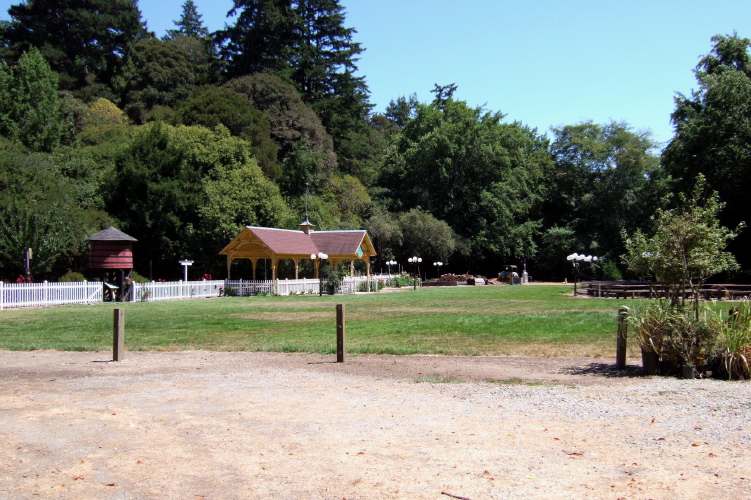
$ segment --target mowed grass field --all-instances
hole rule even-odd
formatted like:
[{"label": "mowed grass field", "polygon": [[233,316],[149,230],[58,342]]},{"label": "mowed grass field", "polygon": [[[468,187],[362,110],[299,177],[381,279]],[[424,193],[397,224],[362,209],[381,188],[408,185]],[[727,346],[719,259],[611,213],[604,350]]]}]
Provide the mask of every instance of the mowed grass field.
[{"label": "mowed grass field", "polygon": [[[233,297],[163,302],[105,304],[24,309],[7,309],[0,311],[0,349],[15,350],[53,349],[60,350],[107,350],[112,348],[113,309],[120,306],[125,312],[125,350],[182,350],[259,351],[336,353],[336,304],[344,304],[346,316],[346,349],[348,353],[474,355],[563,356],[614,357],[618,307],[626,301],[570,297],[571,286],[531,285],[526,286],[431,287],[349,296]],[[638,348],[631,344],[632,356]]]}]

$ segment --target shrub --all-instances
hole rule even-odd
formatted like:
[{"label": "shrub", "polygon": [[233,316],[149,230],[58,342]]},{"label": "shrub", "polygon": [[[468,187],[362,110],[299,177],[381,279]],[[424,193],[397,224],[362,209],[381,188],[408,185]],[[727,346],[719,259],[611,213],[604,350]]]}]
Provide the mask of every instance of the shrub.
[{"label": "shrub", "polygon": [[73,271],[69,271],[61,277],[59,279],[60,282],[80,282],[85,281],[85,277],[82,273]]},{"label": "shrub", "polygon": [[130,276],[133,282],[138,283],[147,283],[149,282],[148,278],[145,277],[134,271],[131,271]]},{"label": "shrub", "polygon": [[611,260],[607,260],[602,263],[603,277],[604,280],[613,281],[619,281],[623,279],[622,273],[620,271],[616,263]]},{"label": "shrub", "polygon": [[721,360],[720,371],[730,379],[734,378],[743,379],[751,378],[751,372],[749,365],[749,359],[751,355],[751,306],[748,301],[743,301],[741,305],[731,310],[731,315],[727,322],[720,322],[723,328],[718,342]]}]

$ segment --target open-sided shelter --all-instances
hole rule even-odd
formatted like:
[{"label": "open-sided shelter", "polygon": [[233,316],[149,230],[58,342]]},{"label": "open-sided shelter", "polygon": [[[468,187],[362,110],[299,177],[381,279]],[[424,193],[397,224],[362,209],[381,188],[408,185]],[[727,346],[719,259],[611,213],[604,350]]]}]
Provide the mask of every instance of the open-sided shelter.
[{"label": "open-sided shelter", "polygon": [[[267,259],[271,261],[272,280],[277,279],[277,271],[279,260],[288,259],[294,262],[296,280],[298,276],[300,261],[310,260],[312,255],[326,254],[331,266],[335,269],[341,262],[348,261],[350,265],[350,274],[354,274],[354,262],[361,259],[366,265],[366,274],[370,276],[370,257],[377,255],[366,230],[313,231],[313,226],[307,219],[299,225],[300,230],[293,230],[248,226],[230,243],[219,253],[227,258],[227,277],[231,279],[231,264],[236,259],[248,259],[252,262],[253,277],[255,281],[257,264],[259,260]],[[317,257],[314,261],[314,271],[317,276],[320,261]]]}]

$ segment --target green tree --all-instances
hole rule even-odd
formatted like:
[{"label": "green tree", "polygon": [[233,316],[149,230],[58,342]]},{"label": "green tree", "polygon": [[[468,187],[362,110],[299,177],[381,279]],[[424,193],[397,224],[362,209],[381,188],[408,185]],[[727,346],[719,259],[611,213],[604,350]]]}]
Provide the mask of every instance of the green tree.
[{"label": "green tree", "polygon": [[390,145],[392,136],[398,132],[398,128],[382,115],[374,115],[367,122],[365,127],[356,128],[348,132],[340,140],[337,147],[337,157],[339,170],[350,175],[357,177],[366,187],[371,188],[375,187],[380,173],[380,169]]},{"label": "green tree", "polygon": [[172,118],[172,122],[187,125],[199,125],[212,129],[220,124],[226,127],[232,135],[245,139],[253,145],[253,151],[265,175],[276,182],[281,178],[281,170],[278,158],[278,147],[271,137],[271,129],[268,121],[261,112],[235,91],[211,86],[205,86],[194,91],[188,99],[180,104]]},{"label": "green tree", "polygon": [[307,145],[307,141],[303,138],[298,143],[293,152],[285,158],[282,167],[283,172],[279,184],[283,193],[288,196],[302,196],[305,192],[306,188],[312,181],[316,180],[320,171],[321,161],[321,154],[310,151]]},{"label": "green tree", "polygon": [[68,133],[70,129],[70,124],[63,101],[59,98],[57,90],[57,78],[38,50],[32,48],[20,58],[17,65],[12,69],[4,62],[0,63],[0,134],[29,148],[36,151],[52,151]]},{"label": "green tree", "polygon": [[23,257],[28,247],[33,249],[32,273],[35,279],[55,279],[69,269],[82,270],[83,256],[86,250],[86,237],[109,221],[109,217],[102,211],[98,194],[99,172],[93,165],[61,153],[55,155],[30,152],[1,138],[0,143],[0,279],[15,279],[23,270]]},{"label": "green tree", "polygon": [[221,250],[225,246],[246,226],[280,227],[291,215],[288,207],[276,185],[265,177],[254,160],[248,159],[242,163],[217,165],[203,182],[204,201],[198,210],[199,219],[196,229],[196,247],[191,249],[193,257],[197,260],[196,264],[221,276],[226,268],[217,256]]},{"label": "green tree", "polygon": [[236,16],[236,23],[217,33],[217,37],[221,43],[220,56],[227,65],[227,73],[230,79],[260,73],[270,73],[290,76],[290,61],[296,37],[296,25],[291,0],[235,0],[233,7],[227,16]]},{"label": "green tree", "polygon": [[[704,175],[710,189],[716,190],[727,207],[721,215],[721,222],[730,228],[751,217],[751,210],[747,202],[745,188],[751,181],[751,154],[748,146],[751,142],[751,58],[749,51],[751,40],[734,35],[719,35],[712,37],[713,47],[710,53],[702,58],[694,71],[699,87],[688,96],[680,94],[675,98],[675,110],[671,116],[676,132],[663,154],[662,160],[666,170],[677,182],[676,190],[686,192],[691,191],[691,184],[699,173]],[[730,245],[744,269],[750,264],[751,234],[744,233]]]},{"label": "green tree", "polygon": [[379,209],[375,209],[373,214],[364,222],[364,227],[368,232],[371,237],[377,253],[377,259],[382,267],[386,261],[394,259],[397,255],[401,255],[401,248],[403,240],[403,235],[398,216],[387,211]]},{"label": "green tree", "polygon": [[198,40],[209,38],[210,34],[207,28],[203,25],[202,16],[198,11],[196,6],[193,0],[187,0],[182,4],[183,11],[180,19],[173,22],[178,30],[167,30],[165,37],[165,41],[173,41],[178,35],[182,35],[193,38],[200,39]]},{"label": "green tree", "polygon": [[[122,230],[139,240],[139,251],[134,257],[137,269],[147,269],[151,260],[156,272],[176,274],[176,261],[183,258],[194,259],[203,266],[199,271],[210,272],[223,269],[217,253],[228,241],[217,241],[211,236],[224,235],[232,224],[260,222],[276,222],[282,218],[285,207],[275,186],[264,177],[252,155],[252,147],[247,141],[232,136],[226,128],[219,126],[213,131],[203,127],[172,127],[158,122],[146,128],[116,157],[114,179],[108,191],[107,210],[122,222]],[[244,182],[248,185],[229,188],[231,182]],[[251,196],[243,209],[242,195]],[[223,187],[227,189],[227,199],[220,198]],[[227,207],[229,212],[221,214],[222,207]],[[219,224],[214,229],[206,224]]]},{"label": "green tree", "polygon": [[694,297],[695,311],[698,319],[699,291],[707,278],[727,270],[734,270],[738,267],[734,256],[726,250],[728,242],[736,237],[743,224],[732,230],[720,224],[719,215],[724,206],[719,200],[716,192],[706,196],[706,182],[700,174],[690,196],[679,195],[679,204],[672,208],[658,209],[653,217],[653,233],[650,237],[638,229],[631,234],[623,233],[626,251],[622,258],[632,272],[647,279],[654,279],[668,287],[671,304],[682,305],[685,297],[684,291],[690,289]]},{"label": "green tree", "polygon": [[[439,261],[446,262],[455,250],[455,243],[452,229],[446,222],[437,219],[432,215],[419,209],[412,209],[407,212],[397,214],[402,236],[402,245],[400,251],[400,261],[405,262],[409,256],[418,256],[423,259],[424,266],[429,266],[431,262]],[[424,272],[427,267],[421,268]]]},{"label": "green tree", "polygon": [[667,193],[667,186],[659,164],[659,159],[654,153],[655,146],[648,132],[635,133],[627,124],[614,122],[602,125],[585,122],[553,129],[554,139],[550,147],[556,169],[548,179],[548,193],[545,204],[546,224],[550,227],[567,228],[575,232],[576,242],[567,252],[583,251],[614,259],[623,252],[621,234],[624,230],[629,232],[646,224],[656,203]]},{"label": "green tree", "polygon": [[59,0],[52,2],[45,0],[28,0],[12,6],[8,10],[11,21],[4,33],[6,48],[2,52],[2,58],[15,60],[32,46],[38,48],[53,70],[59,73],[62,89],[77,90],[92,85],[100,84],[106,86],[112,83],[133,43],[147,34],[136,0]]},{"label": "green tree", "polygon": [[410,120],[415,117],[419,103],[416,94],[413,93],[408,99],[403,96],[391,101],[390,102],[385,111],[384,116],[393,122],[397,127],[404,127],[408,122]]},{"label": "green tree", "polygon": [[262,112],[270,124],[272,137],[279,147],[279,158],[281,162],[296,149],[301,139],[305,140],[307,147],[311,152],[320,153],[321,171],[330,173],[336,170],[337,162],[332,139],[316,114],[308,105],[304,103],[296,89],[292,85],[284,83],[279,77],[266,74],[258,74],[232,80],[223,87],[233,90],[248,100],[254,107]]},{"label": "green tree", "polygon": [[544,193],[542,181],[551,167],[546,141],[519,123],[507,124],[501,122],[503,115],[469,107],[466,103],[449,98],[440,108],[436,103],[419,106],[416,117],[407,123],[387,157],[382,176],[382,185],[386,188],[391,210],[396,212],[419,208],[444,221],[471,244],[469,266],[475,266],[501,258],[532,256],[536,250],[535,239],[542,225],[536,213]]},{"label": "green tree", "polygon": [[124,70],[123,77],[126,81],[123,103],[128,114],[136,123],[143,123],[149,110],[158,105],[173,107],[187,98],[201,80],[198,69],[190,60],[188,55],[182,49],[172,42],[163,42],[153,38],[137,42],[129,54],[127,65]]},{"label": "green tree", "polygon": [[219,34],[224,43],[220,52],[231,78],[260,73],[274,74],[293,84],[305,100],[318,114],[337,143],[352,127],[362,127],[369,110],[367,87],[363,77],[355,77],[357,56],[363,51],[360,45],[352,40],[355,29],[345,27],[345,13],[338,0],[235,0],[231,15],[237,15],[236,23]]},{"label": "green tree", "polygon": [[219,64],[217,49],[214,38],[205,26],[193,0],[186,0],[183,6],[183,11],[180,19],[174,22],[178,29],[168,31],[162,40],[166,42],[172,42],[186,54],[191,62],[195,66],[200,79],[200,83],[219,83]]}]

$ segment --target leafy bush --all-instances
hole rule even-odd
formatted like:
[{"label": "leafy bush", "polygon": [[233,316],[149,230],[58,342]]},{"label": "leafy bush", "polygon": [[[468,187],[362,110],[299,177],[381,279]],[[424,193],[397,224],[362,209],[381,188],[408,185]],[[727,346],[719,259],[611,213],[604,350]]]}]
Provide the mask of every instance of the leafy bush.
[{"label": "leafy bush", "polygon": [[610,260],[605,260],[602,264],[603,279],[610,281],[619,281],[623,279],[622,273],[620,271],[617,265],[614,261]]},{"label": "leafy bush", "polygon": [[333,295],[337,293],[341,288],[343,278],[348,274],[346,270],[338,269],[334,272],[330,273],[327,281],[324,286],[326,291],[329,295]]},{"label": "leafy bush", "polygon": [[61,277],[59,279],[60,282],[81,282],[85,280],[83,273],[73,271],[69,271]]},{"label": "leafy bush", "polygon": [[134,271],[131,271],[131,272],[130,276],[133,282],[138,283],[148,283],[149,279],[145,277]]},{"label": "leafy bush", "polygon": [[414,278],[411,277],[404,274],[396,276],[389,279],[388,284],[391,287],[401,288],[402,287],[408,287],[413,286],[414,282]]}]

